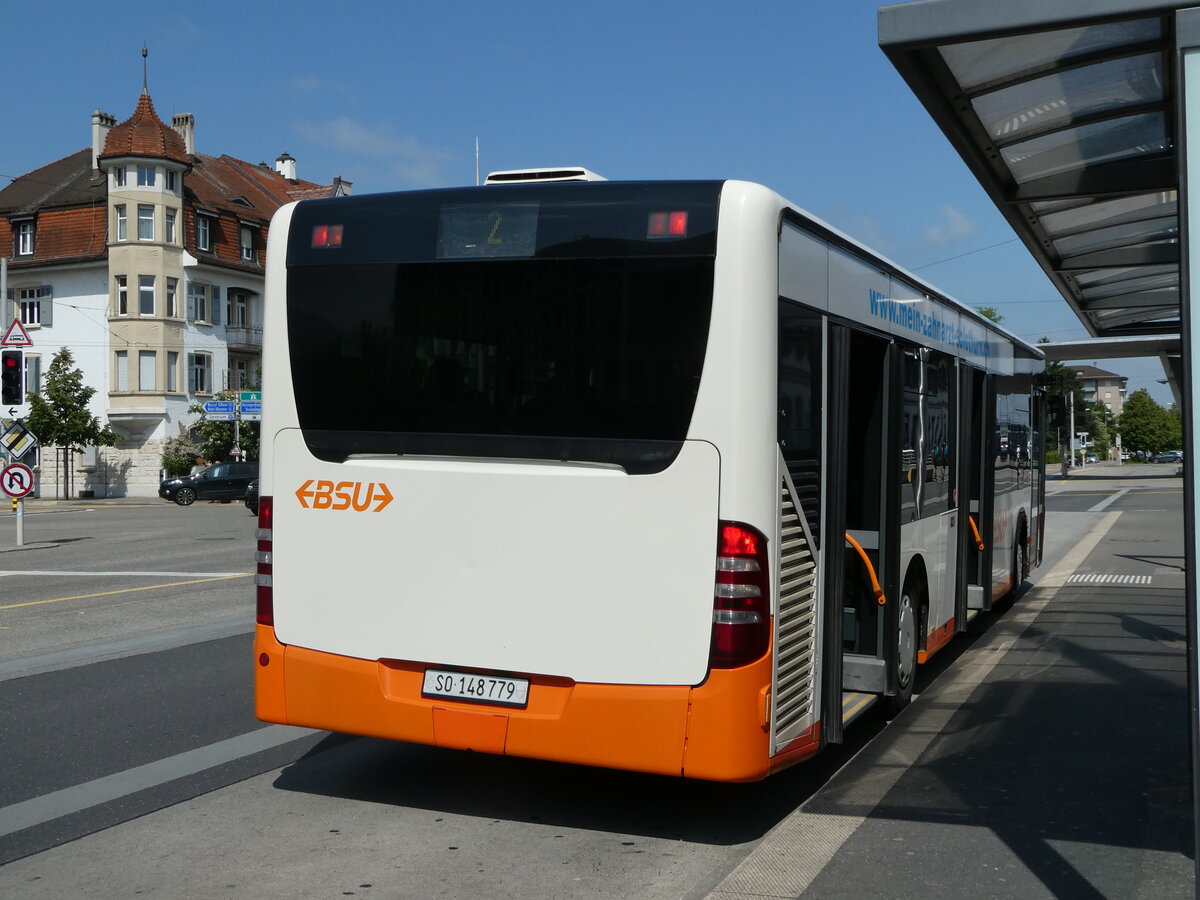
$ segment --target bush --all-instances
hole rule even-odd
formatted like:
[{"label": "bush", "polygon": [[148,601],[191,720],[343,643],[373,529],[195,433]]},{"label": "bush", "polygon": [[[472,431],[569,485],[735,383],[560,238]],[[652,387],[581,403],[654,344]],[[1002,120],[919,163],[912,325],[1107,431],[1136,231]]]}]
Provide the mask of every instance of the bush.
[{"label": "bush", "polygon": [[185,427],[180,423],[179,434],[175,437],[167,439],[163,444],[161,462],[163,468],[169,477],[175,477],[187,475],[195,464],[200,451],[190,438]]}]

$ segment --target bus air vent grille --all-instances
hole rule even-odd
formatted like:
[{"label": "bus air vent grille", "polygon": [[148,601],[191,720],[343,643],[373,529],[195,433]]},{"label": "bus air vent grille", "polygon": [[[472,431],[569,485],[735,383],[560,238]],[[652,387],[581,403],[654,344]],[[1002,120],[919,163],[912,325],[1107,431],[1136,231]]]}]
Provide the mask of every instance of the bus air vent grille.
[{"label": "bus air vent grille", "polygon": [[776,618],[775,649],[775,671],[772,710],[772,750],[780,748],[809,728],[813,721],[814,679],[817,635],[816,625],[818,568],[810,538],[811,532],[798,509],[788,483],[789,479],[783,479],[781,500],[779,606]]}]

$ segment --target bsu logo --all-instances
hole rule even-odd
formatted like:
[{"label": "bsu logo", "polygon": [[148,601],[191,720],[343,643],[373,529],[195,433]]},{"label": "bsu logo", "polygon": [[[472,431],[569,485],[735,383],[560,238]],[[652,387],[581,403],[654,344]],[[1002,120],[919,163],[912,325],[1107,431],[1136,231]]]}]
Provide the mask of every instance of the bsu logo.
[{"label": "bsu logo", "polygon": [[[393,496],[385,483],[346,481],[336,483],[326,480],[315,481],[310,478],[299,487],[295,494],[303,508],[366,511],[379,512],[393,500]],[[372,509],[370,508],[372,503],[379,503]]]}]

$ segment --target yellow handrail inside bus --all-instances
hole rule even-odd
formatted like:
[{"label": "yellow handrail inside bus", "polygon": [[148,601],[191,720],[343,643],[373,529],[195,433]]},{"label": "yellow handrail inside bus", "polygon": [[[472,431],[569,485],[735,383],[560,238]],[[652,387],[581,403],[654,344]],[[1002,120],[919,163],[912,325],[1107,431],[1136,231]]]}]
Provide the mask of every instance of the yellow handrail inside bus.
[{"label": "yellow handrail inside bus", "polygon": [[982,552],[985,548],[985,545],[973,516],[968,515],[968,518],[978,550]]},{"label": "yellow handrail inside bus", "polygon": [[855,549],[862,560],[870,577],[872,588],[878,603],[881,606],[886,604],[886,597],[877,577],[876,571],[867,554],[860,544],[847,532],[845,536],[846,541]]}]

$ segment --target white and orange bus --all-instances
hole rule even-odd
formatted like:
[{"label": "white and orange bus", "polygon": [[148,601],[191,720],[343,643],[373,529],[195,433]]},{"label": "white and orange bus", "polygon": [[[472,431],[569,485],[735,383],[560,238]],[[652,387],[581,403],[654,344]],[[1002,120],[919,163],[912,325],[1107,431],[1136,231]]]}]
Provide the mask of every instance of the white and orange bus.
[{"label": "white and orange bus", "polygon": [[297,202],[277,212],[269,235],[255,656],[257,716],[266,721],[492,753],[726,781],[758,780],[841,739],[843,725],[876,700],[898,709],[911,698],[916,668],[980,611],[1015,591],[1040,556],[1044,493],[1038,351],[765,188],[746,182],[625,183],[591,179],[542,182],[533,171],[486,186]]}]

